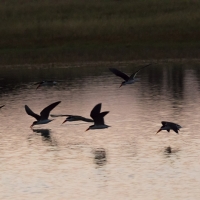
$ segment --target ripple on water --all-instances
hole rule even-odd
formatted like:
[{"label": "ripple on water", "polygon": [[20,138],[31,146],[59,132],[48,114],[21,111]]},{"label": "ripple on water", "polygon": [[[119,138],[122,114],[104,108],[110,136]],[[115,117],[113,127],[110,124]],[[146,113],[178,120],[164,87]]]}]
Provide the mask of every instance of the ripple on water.
[{"label": "ripple on water", "polygon": [[[1,94],[1,103],[7,105],[0,110],[1,120],[0,138],[1,164],[0,199],[106,199],[139,199],[143,200],[154,199],[200,199],[200,193],[199,189],[200,181],[199,169],[200,143],[198,130],[200,130],[199,119],[199,86],[200,82],[196,72],[197,68],[193,66],[189,70],[185,67],[172,67],[166,64],[147,68],[139,74],[140,82],[119,88],[121,82],[120,78],[110,73],[107,67],[87,68],[78,67],[78,71],[68,67],[53,69],[26,69],[18,74],[18,79],[12,79],[13,82],[5,82],[5,89]],[[102,102],[102,111],[111,111],[105,118],[105,123],[112,127],[104,130],[93,130],[85,131],[90,124],[83,122],[69,122],[62,124],[64,117],[57,118],[49,124],[37,126],[32,131],[29,127],[35,119],[25,113],[24,107],[25,103],[35,112],[39,114],[44,107],[58,100],[63,101],[52,112],[52,114],[68,114],[81,115],[85,117],[90,117],[90,111],[98,103]],[[156,131],[160,128],[162,120],[173,121],[183,126],[178,136],[176,133],[163,131],[156,135]],[[36,80],[57,78],[65,81],[53,87],[42,87],[37,90],[32,85]],[[134,66],[128,65],[123,67],[123,71],[130,73],[136,69]],[[57,77],[52,77],[55,73]]]}]

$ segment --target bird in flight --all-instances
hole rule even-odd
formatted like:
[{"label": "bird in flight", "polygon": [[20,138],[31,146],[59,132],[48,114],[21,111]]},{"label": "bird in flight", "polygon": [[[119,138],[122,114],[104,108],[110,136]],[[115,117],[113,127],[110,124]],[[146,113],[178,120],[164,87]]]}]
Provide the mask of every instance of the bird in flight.
[{"label": "bird in flight", "polygon": [[31,129],[34,125],[45,124],[46,124],[52,121],[54,119],[48,119],[49,115],[49,114],[53,108],[54,109],[61,101],[59,101],[54,103],[53,103],[43,109],[40,113],[40,115],[39,115],[35,113],[26,105],[25,106],[25,110],[27,114],[35,118],[38,121],[34,121],[32,125],[30,127]]},{"label": "bird in flight", "polygon": [[170,130],[172,130],[178,134],[179,129],[182,128],[181,126],[175,123],[171,122],[162,121],[162,123],[161,121],[162,125],[160,129],[158,130],[156,134],[163,130],[168,130],[166,131],[170,132]]},{"label": "bird in flight", "polygon": [[51,117],[67,117],[62,124],[68,121],[70,122],[75,121],[79,121],[90,122],[94,122],[92,119],[83,117],[78,115],[51,115]]},{"label": "bird in flight", "polygon": [[91,117],[94,121],[94,125],[89,126],[88,129],[85,130],[87,131],[91,129],[102,129],[110,127],[111,126],[106,125],[104,122],[104,116],[108,114],[110,112],[108,111],[101,112],[101,106],[102,104],[100,103],[96,105],[92,110],[90,114]]},{"label": "bird in flight", "polygon": [[137,81],[136,76],[139,72],[141,70],[151,65],[152,64],[147,64],[149,65],[146,65],[135,72],[129,76],[124,73],[120,71],[115,68],[109,68],[109,70],[115,74],[115,75],[120,77],[125,80],[121,83],[120,87],[127,84],[132,84],[136,82]]},{"label": "bird in flight", "polygon": [[40,81],[33,84],[33,85],[37,85],[36,89],[37,89],[42,86],[51,86],[55,85],[59,82],[62,82],[62,80],[56,80],[58,81],[52,80],[42,80],[44,81]]}]

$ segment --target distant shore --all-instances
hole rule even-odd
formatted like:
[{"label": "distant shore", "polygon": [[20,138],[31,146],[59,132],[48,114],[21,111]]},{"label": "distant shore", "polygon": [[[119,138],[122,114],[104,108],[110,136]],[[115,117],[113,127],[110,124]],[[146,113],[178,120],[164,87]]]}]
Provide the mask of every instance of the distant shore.
[{"label": "distant shore", "polygon": [[0,25],[0,59],[0,65],[24,64],[28,63],[32,64],[49,63],[75,63],[80,62],[119,61],[143,60],[178,59],[198,59],[200,56],[200,17],[199,12],[200,2],[193,0],[188,1],[184,0],[176,0],[178,1],[166,0],[161,1],[157,0],[133,0],[120,1],[112,0],[105,1],[89,0],[70,0],[66,1],[62,0],[29,1],[21,2],[11,0],[7,2],[0,4],[1,27]]}]

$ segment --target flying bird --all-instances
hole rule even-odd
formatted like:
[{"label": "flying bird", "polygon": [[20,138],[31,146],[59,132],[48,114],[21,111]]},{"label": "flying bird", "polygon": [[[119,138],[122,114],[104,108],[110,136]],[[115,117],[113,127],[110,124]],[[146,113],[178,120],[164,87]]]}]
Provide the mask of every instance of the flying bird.
[{"label": "flying bird", "polygon": [[104,122],[104,116],[108,114],[110,112],[108,111],[100,112],[101,110],[101,106],[102,104],[100,103],[96,105],[92,110],[90,114],[91,117],[94,121],[94,125],[89,126],[88,129],[85,130],[87,131],[91,129],[102,129],[110,127],[111,126],[106,125]]},{"label": "flying bird", "polygon": [[151,65],[152,64],[149,64],[141,68],[135,72],[130,76],[129,76],[124,73],[120,71],[115,68],[109,68],[109,70],[115,74],[115,75],[120,77],[125,80],[121,83],[120,87],[127,84],[132,84],[136,82],[137,81],[136,76],[139,72],[141,70]]},{"label": "flying bird", "polygon": [[53,103],[48,106],[41,111],[40,114],[41,115],[39,115],[35,113],[26,105],[25,106],[25,110],[27,114],[35,118],[38,121],[34,121],[32,125],[30,127],[31,129],[34,125],[45,124],[46,124],[52,121],[54,119],[48,119],[49,115],[49,114],[53,108],[54,109],[61,101],[59,101],[54,103]]},{"label": "flying bird", "polygon": [[51,115],[51,117],[67,117],[63,122],[62,124],[68,121],[70,122],[75,121],[79,121],[90,122],[94,122],[92,119],[83,117],[78,115]]},{"label": "flying bird", "polygon": [[40,81],[33,84],[33,85],[37,85],[36,89],[37,89],[42,86],[51,86],[55,85],[59,82],[61,82],[61,80],[56,80],[58,81],[52,80],[42,80],[44,81]]},{"label": "flying bird", "polygon": [[175,123],[171,122],[162,121],[162,123],[161,121],[162,125],[160,129],[158,130],[156,134],[163,130],[168,130],[166,131],[170,132],[170,130],[172,130],[178,134],[179,129],[182,128],[181,126]]}]

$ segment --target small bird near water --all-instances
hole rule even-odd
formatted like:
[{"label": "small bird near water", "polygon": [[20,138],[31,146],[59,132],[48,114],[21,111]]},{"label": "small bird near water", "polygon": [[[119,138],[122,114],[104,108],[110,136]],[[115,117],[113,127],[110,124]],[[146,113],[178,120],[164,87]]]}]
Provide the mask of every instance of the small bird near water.
[{"label": "small bird near water", "polygon": [[136,76],[139,71],[151,65],[152,64],[147,64],[149,65],[146,65],[135,72],[130,76],[129,76],[124,73],[120,71],[115,68],[109,68],[109,70],[115,74],[115,75],[120,77],[125,80],[121,83],[120,87],[127,84],[132,84],[136,82],[137,81]]},{"label": "small bird near water", "polygon": [[88,129],[85,130],[87,131],[91,129],[102,129],[110,127],[111,126],[106,125],[104,122],[104,116],[108,114],[110,112],[108,111],[101,112],[101,106],[102,104],[100,103],[96,105],[92,110],[90,114],[91,117],[94,121],[94,125],[89,126]]},{"label": "small bird near water", "polygon": [[181,126],[175,123],[171,122],[162,121],[162,123],[161,121],[162,125],[160,129],[158,130],[156,134],[163,130],[168,130],[166,131],[170,132],[170,130],[172,130],[178,134],[179,129],[182,128]]},{"label": "small bird near water", "polygon": [[52,86],[58,84],[56,83],[63,81],[61,80],[56,80],[58,81],[52,80],[42,80],[44,81],[40,81],[33,84],[34,85],[38,85],[36,89],[37,89],[42,86]]},{"label": "small bird near water", "polygon": [[41,115],[39,115],[35,113],[26,105],[25,106],[25,110],[27,114],[35,118],[36,118],[37,121],[34,121],[32,125],[30,127],[31,129],[34,125],[45,124],[46,124],[52,121],[54,119],[48,119],[49,115],[49,114],[53,108],[54,109],[61,101],[59,101],[54,103],[53,103],[48,106],[41,111],[40,114]]}]

